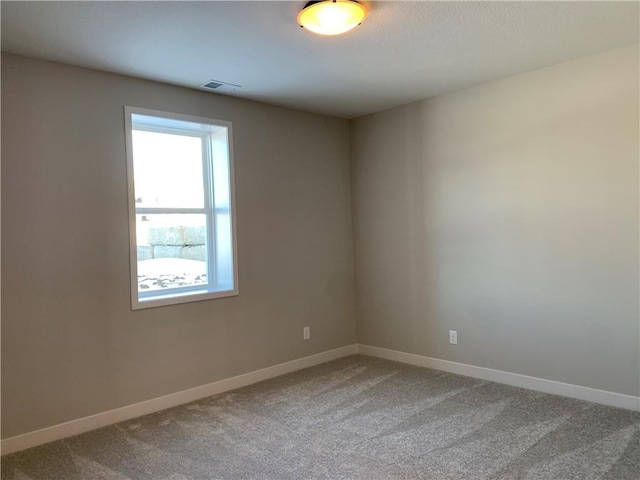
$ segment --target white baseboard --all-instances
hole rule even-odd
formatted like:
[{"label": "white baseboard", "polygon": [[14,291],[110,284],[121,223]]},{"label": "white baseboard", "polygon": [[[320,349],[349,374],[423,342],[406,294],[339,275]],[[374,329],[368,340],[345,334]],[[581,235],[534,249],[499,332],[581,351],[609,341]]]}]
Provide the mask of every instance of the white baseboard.
[{"label": "white baseboard", "polygon": [[295,371],[330,361],[339,358],[357,353],[357,345],[353,344],[262,369],[186,390],[82,418],[2,440],[0,444],[0,452],[4,455],[75,435],[137,417],[235,389]]},{"label": "white baseboard", "polygon": [[523,388],[592,402],[636,411],[640,411],[640,397],[632,396],[534,377],[444,360],[392,350],[366,345],[358,344],[358,353],[404,363],[453,373]]},{"label": "white baseboard", "polygon": [[560,395],[625,409],[640,411],[640,397],[632,396],[497,370],[449,361],[361,344],[354,344],[244,374],[116,409],[82,418],[2,440],[0,444],[0,453],[4,455],[72,436],[116,423],[228,391],[356,353],[458,374],[552,394]]}]

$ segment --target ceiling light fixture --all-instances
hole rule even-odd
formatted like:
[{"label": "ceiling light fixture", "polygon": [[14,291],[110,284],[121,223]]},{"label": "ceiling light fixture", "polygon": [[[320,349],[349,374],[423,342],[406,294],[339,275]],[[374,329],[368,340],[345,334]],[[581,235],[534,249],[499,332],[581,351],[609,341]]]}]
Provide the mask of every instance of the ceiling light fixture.
[{"label": "ceiling light fixture", "polygon": [[346,32],[356,27],[363,21],[367,14],[366,8],[355,0],[321,0],[319,1],[309,1],[298,15],[297,20],[300,26],[320,35],[338,35]]}]

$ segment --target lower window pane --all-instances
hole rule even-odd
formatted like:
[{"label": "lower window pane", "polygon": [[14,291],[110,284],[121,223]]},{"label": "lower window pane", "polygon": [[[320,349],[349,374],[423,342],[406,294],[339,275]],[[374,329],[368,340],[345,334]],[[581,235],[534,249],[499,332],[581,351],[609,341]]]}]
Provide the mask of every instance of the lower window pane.
[{"label": "lower window pane", "polygon": [[136,219],[138,285],[139,294],[170,289],[203,286],[208,286],[206,216],[203,214],[137,214]]}]

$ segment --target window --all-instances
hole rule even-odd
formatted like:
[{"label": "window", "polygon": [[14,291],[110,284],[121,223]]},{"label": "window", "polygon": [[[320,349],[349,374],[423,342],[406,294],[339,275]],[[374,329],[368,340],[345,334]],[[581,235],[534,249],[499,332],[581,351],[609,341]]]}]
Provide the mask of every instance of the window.
[{"label": "window", "polygon": [[222,121],[130,107],[125,107],[129,203],[132,309],[137,309],[237,295],[237,261],[235,243],[235,225],[231,123]]}]

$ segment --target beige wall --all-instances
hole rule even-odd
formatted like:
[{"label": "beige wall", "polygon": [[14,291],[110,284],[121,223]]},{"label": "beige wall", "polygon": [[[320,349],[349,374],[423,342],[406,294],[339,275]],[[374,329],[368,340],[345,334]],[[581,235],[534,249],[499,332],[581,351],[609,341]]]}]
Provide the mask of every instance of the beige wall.
[{"label": "beige wall", "polygon": [[[351,143],[359,342],[366,344],[638,396],[640,367],[638,251],[639,68],[637,47],[628,47],[494,82],[357,119],[351,123]],[[458,330],[458,346],[448,345],[449,329]]]},{"label": "beige wall", "polygon": [[[4,438],[200,385],[356,342],[347,121],[284,109],[213,94],[8,55],[2,55],[2,432]],[[231,120],[234,126],[240,295],[236,297],[132,312],[130,308],[127,194],[123,105]],[[302,327],[312,326],[312,340],[302,341]]]}]

